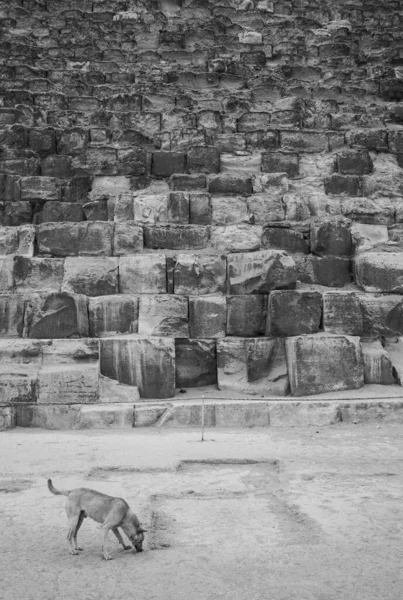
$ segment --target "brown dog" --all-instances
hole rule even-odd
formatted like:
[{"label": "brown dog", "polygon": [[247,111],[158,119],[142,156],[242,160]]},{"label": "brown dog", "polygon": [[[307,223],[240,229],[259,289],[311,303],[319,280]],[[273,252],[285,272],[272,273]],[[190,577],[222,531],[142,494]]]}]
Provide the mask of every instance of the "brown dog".
[{"label": "brown dog", "polygon": [[106,550],[106,540],[109,530],[112,530],[121,545],[126,551],[132,547],[126,546],[118,529],[120,527],[132,543],[137,552],[141,552],[145,530],[141,526],[138,518],[123,499],[109,496],[94,490],[83,488],[77,488],[70,491],[58,490],[54,488],[51,479],[48,479],[48,488],[52,494],[67,496],[66,509],[69,525],[69,529],[67,537],[70,547],[70,554],[76,555],[82,549],[77,544],[77,534],[85,517],[89,517],[102,524],[101,533],[103,557],[107,560],[113,559]]}]

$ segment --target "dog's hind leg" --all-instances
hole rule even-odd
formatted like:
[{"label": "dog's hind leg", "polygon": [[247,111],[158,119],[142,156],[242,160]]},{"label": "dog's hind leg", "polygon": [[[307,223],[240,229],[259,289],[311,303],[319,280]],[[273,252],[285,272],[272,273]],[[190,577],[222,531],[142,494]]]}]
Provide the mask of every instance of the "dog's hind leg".
[{"label": "dog's hind leg", "polygon": [[124,541],[117,527],[111,528],[119,543],[123,546],[124,550],[130,550],[131,548],[131,546],[125,545]]},{"label": "dog's hind leg", "polygon": [[78,546],[77,541],[77,535],[79,530],[86,515],[84,511],[80,511],[79,519],[73,536],[73,542],[75,550],[80,551],[84,550],[83,549],[83,548]]},{"label": "dog's hind leg", "polygon": [[70,548],[70,554],[75,555],[79,553],[75,546],[76,545],[73,541],[75,537],[78,524],[80,519],[80,515],[81,513],[69,516],[69,528],[67,536]]}]

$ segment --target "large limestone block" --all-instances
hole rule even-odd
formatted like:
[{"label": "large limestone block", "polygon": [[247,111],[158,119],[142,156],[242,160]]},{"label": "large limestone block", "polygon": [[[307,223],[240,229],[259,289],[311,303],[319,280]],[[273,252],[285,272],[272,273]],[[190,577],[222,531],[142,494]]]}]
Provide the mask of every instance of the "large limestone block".
[{"label": "large limestone block", "polygon": [[47,366],[54,365],[59,366],[63,364],[69,365],[89,363],[96,363],[99,359],[99,340],[88,338],[82,339],[56,339],[40,342],[43,360],[41,366]]},{"label": "large limestone block", "polygon": [[189,298],[189,329],[191,338],[212,338],[225,337],[226,331],[226,298],[223,296],[200,296]]},{"label": "large limestone block", "polygon": [[45,366],[40,369],[38,379],[38,392],[37,403],[57,404],[84,403],[98,402],[98,364],[85,363],[85,364],[70,365],[64,364],[63,366],[53,365]]},{"label": "large limestone block", "polygon": [[373,251],[356,256],[355,261],[355,278],[357,285],[367,292],[376,292],[403,293],[403,252],[379,252]]},{"label": "large limestone block", "polygon": [[329,255],[342,256],[350,256],[352,252],[352,240],[348,222],[339,218],[327,218],[317,221],[311,222],[310,234],[311,248],[311,252],[319,256]]},{"label": "large limestone block", "polygon": [[54,293],[33,295],[26,301],[24,329],[24,337],[43,339],[81,337],[88,337],[87,297],[80,295],[74,295],[66,293],[58,293]]},{"label": "large limestone block", "polygon": [[382,225],[392,225],[395,221],[395,217],[396,207],[392,200],[388,197],[384,198],[378,196],[376,199],[362,198],[348,198],[342,200],[341,206],[342,214],[352,220],[363,224]]},{"label": "large limestone block", "polygon": [[358,389],[364,384],[364,374],[362,354],[359,337],[348,336],[320,334],[318,335],[297,336],[286,339],[286,355],[292,396],[300,396],[316,394],[346,389]]},{"label": "large limestone block", "polygon": [[0,294],[0,337],[21,337],[23,330],[24,309],[25,303],[25,297],[20,294]]},{"label": "large limestone block", "polygon": [[207,247],[210,236],[210,231],[208,226],[190,225],[170,225],[162,226],[163,225],[154,227],[144,226],[144,242],[146,248],[157,249],[185,250],[186,249],[202,249]]},{"label": "large limestone block", "polygon": [[211,228],[211,242],[213,246],[217,251],[225,253],[232,252],[246,252],[260,249],[263,230],[262,226],[242,224],[236,224],[238,225],[216,226]]},{"label": "large limestone block", "polygon": [[363,326],[363,335],[368,337],[387,336],[391,336],[397,334],[396,327],[397,324],[396,319],[399,306],[402,301],[402,296],[397,294],[372,294],[363,293],[358,294],[360,303]]},{"label": "large limestone block", "polygon": [[327,333],[334,334],[345,334],[355,336],[363,335],[363,323],[360,303],[358,295],[354,292],[337,290],[333,291],[324,292],[323,297],[323,328]]},{"label": "large limestone block", "polygon": [[48,291],[60,291],[64,275],[64,260],[62,259],[33,257],[33,258],[18,256],[14,260],[14,277],[16,290],[20,292],[31,291],[43,292]]},{"label": "large limestone block", "polygon": [[[167,192],[163,193],[157,193],[157,189],[154,194],[144,191],[140,191],[135,194],[132,202],[133,204],[133,216],[134,220],[137,224],[148,225],[154,225],[168,222],[168,202],[169,196]],[[118,215],[122,215],[122,211],[116,211],[115,221]],[[123,203],[121,199],[119,203]]]},{"label": "large limestone block", "polygon": [[137,333],[138,329],[138,298],[130,295],[117,294],[89,298],[89,330],[91,337],[101,337],[129,333]]},{"label": "large limestone block", "polygon": [[41,404],[27,406],[17,406],[17,426],[24,427],[35,427],[52,430],[69,430],[75,428],[80,417],[81,405],[63,405]]},{"label": "large limestone block", "polygon": [[212,222],[212,216],[211,195],[206,192],[200,192],[198,193],[190,193],[189,198],[189,220],[190,224],[206,225],[210,225]]},{"label": "large limestone block", "polygon": [[248,209],[246,198],[241,196],[214,196],[211,197],[212,223],[214,225],[224,225],[238,223],[251,223],[251,215]]},{"label": "large limestone block", "polygon": [[396,379],[393,372],[393,366],[388,353],[382,346],[379,340],[362,343],[362,347],[364,366],[364,379],[366,384],[375,384],[392,385],[396,384]]},{"label": "large limestone block", "polygon": [[[23,365],[25,366],[20,368],[23,369],[28,365],[32,365],[35,369],[38,369],[42,362],[42,343],[38,341],[34,341],[25,339],[0,339],[0,365],[5,365],[5,370],[11,368],[10,366]],[[20,369],[19,366],[16,368]]]},{"label": "large limestone block", "polygon": [[304,283],[316,284],[331,287],[342,287],[351,282],[351,260],[348,258],[332,256],[318,257],[320,256],[295,254],[293,258],[296,264],[297,275],[299,280]]},{"label": "large limestone block", "polygon": [[14,227],[2,227],[0,230],[0,256],[5,256],[14,254],[18,251],[19,241],[19,232],[18,228]]},{"label": "large limestone block", "polygon": [[99,377],[99,394],[98,401],[101,403],[128,403],[133,404],[141,399],[138,388],[135,386],[121,384],[117,381],[101,375]]},{"label": "large limestone block", "polygon": [[260,153],[254,154],[250,154],[246,152],[241,152],[239,150],[236,154],[222,153],[220,157],[220,171],[223,173],[227,173],[240,174],[238,173],[246,174],[255,172],[260,173],[261,171],[262,156]]},{"label": "large limestone block", "polygon": [[225,256],[213,254],[214,255],[204,254],[177,254],[174,269],[174,293],[185,295],[199,295],[215,293],[225,293],[226,289],[226,261]]},{"label": "large limestone block", "polygon": [[389,339],[385,341],[385,349],[387,352],[393,367],[393,373],[397,381],[401,385],[403,385],[403,337],[397,337],[399,338]]},{"label": "large limestone block", "polygon": [[169,338],[150,338],[145,339],[139,338],[104,338],[100,340],[100,370],[101,374],[116,380],[124,384],[138,386],[141,398],[162,398],[173,397],[175,393],[175,349],[174,340]]},{"label": "large limestone block", "polygon": [[257,225],[265,225],[271,222],[282,221],[285,217],[281,195],[269,194],[265,194],[255,194],[247,199],[247,204],[249,212],[252,217],[253,221],[251,221]]},{"label": "large limestone block", "polygon": [[81,255],[82,256],[111,256],[112,252],[113,224],[108,222],[94,221],[89,221],[78,223],[46,223],[37,226],[37,242],[39,254],[45,254],[60,257]]},{"label": "large limestone block", "polygon": [[61,198],[61,188],[60,181],[56,178],[52,177],[34,176],[29,177],[21,177],[21,200],[33,201],[37,200],[44,201],[53,201],[51,200],[59,201]]},{"label": "large limestone block", "polygon": [[84,294],[88,296],[98,296],[114,294],[118,292],[118,281],[119,259],[110,257],[106,258],[92,257],[83,258],[79,257],[74,257],[70,258],[66,258],[64,266],[64,276],[62,286],[62,291],[65,292],[79,294]]},{"label": "large limestone block", "polygon": [[266,251],[235,254],[229,255],[227,259],[228,265],[228,274],[230,290],[230,294],[243,294],[258,293],[263,294],[279,288],[288,288],[294,286],[297,278],[295,264],[292,258],[282,251],[274,250],[264,250]]},{"label": "large limestone block", "polygon": [[125,223],[116,223],[114,228],[113,249],[113,256],[127,256],[142,251],[143,247],[143,229],[134,222],[127,222]]},{"label": "large limestone block", "polygon": [[195,340],[187,339],[176,339],[175,342],[176,386],[177,388],[198,387],[209,385],[213,385],[217,383],[217,372],[216,345],[215,340],[199,339]]},{"label": "large limestone block", "polygon": [[167,289],[166,266],[166,258],[164,254],[141,254],[134,256],[119,258],[119,293],[128,294],[161,294],[166,293]]},{"label": "large limestone block", "polygon": [[30,365],[24,365],[17,367],[9,364],[0,366],[0,398],[2,403],[8,403],[17,404],[37,401],[37,391],[38,369]]},{"label": "large limestone block", "polygon": [[0,407],[0,431],[4,431],[15,428],[17,424],[16,411],[15,407],[9,406]]},{"label": "large limestone block", "polygon": [[267,296],[258,294],[245,295],[231,296],[227,297],[227,323],[226,328],[228,336],[255,337],[264,334],[267,309]]},{"label": "large limestone block", "polygon": [[13,274],[14,270],[14,260],[12,256],[7,256],[5,257],[0,257],[0,292],[5,292],[12,291],[14,286],[14,278]]},{"label": "large limestone block", "polygon": [[270,293],[268,303],[266,335],[278,337],[287,336],[291,336],[315,333],[319,331],[322,315],[322,297],[320,293],[316,292],[301,290],[275,290]]},{"label": "large limestone block", "polygon": [[114,403],[99,405],[87,405],[81,407],[78,420],[73,426],[74,429],[132,429],[134,420],[134,408],[126,403],[116,399]]},{"label": "large limestone block", "polygon": [[189,337],[188,306],[188,301],[187,297],[168,295],[141,295],[139,301],[139,310],[138,333],[145,336],[148,335],[165,336],[173,338],[184,338]]},{"label": "large limestone block", "polygon": [[217,339],[217,367],[218,387],[222,390],[233,390],[250,394],[255,394],[271,396],[285,396],[289,386],[283,341],[275,338],[234,338]]},{"label": "large limestone block", "polygon": [[352,223],[351,228],[351,232],[353,247],[356,253],[369,250],[378,245],[387,243],[389,239],[388,229],[386,225],[376,225],[356,223]]},{"label": "large limestone block", "polygon": [[222,195],[227,194],[233,195],[240,194],[249,195],[253,192],[252,185],[252,178],[247,174],[241,173],[239,174],[228,173],[224,174],[213,175],[209,178],[208,187],[208,191],[213,194],[218,194]]},{"label": "large limestone block", "polygon": [[307,240],[307,234],[287,228],[279,227],[265,227],[262,238],[262,249],[267,249],[274,248],[283,250],[289,253],[300,253],[309,254],[309,243]]}]

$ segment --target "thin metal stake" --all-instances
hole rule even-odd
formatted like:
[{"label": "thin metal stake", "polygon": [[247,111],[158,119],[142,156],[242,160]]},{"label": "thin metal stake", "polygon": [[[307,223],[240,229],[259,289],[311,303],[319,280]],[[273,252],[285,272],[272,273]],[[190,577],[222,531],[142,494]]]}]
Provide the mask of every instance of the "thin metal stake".
[{"label": "thin metal stake", "polygon": [[205,417],[205,398],[203,394],[202,399],[202,406],[201,433],[201,441],[204,441],[204,435]]}]

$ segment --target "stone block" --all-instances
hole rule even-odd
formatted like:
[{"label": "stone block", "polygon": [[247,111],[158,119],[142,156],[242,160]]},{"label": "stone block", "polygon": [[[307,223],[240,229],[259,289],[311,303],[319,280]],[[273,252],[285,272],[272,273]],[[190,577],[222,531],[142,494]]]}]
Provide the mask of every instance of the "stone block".
[{"label": "stone block", "polygon": [[39,254],[45,254],[64,257],[65,256],[111,256],[112,252],[113,224],[105,222],[84,222],[82,223],[46,223],[38,226],[37,231],[37,242]]},{"label": "stone block", "polygon": [[85,170],[93,175],[102,176],[110,176],[118,174],[117,159],[117,151],[115,148],[106,146],[99,146],[95,147],[87,147],[85,151]]},{"label": "stone block", "polygon": [[114,227],[113,248],[113,256],[128,256],[142,251],[143,247],[143,228],[138,225],[133,221],[122,223],[116,223]]},{"label": "stone block", "polygon": [[13,337],[21,337],[23,330],[24,309],[25,303],[25,297],[20,294],[0,294],[0,337],[12,338]]},{"label": "stone block", "polygon": [[20,292],[31,291],[60,291],[64,274],[64,259],[44,258],[35,257],[31,258],[23,256],[16,256],[14,260],[13,270],[16,290]]},{"label": "stone block", "polygon": [[117,158],[117,167],[118,173],[123,175],[138,176],[145,175],[149,170],[149,158],[145,149],[138,147],[132,148],[118,149]]},{"label": "stone block", "polygon": [[203,193],[190,193],[189,198],[189,220],[190,224],[205,225],[210,225],[212,222],[212,214],[211,197],[209,193],[205,192]]},{"label": "stone block", "polygon": [[61,367],[57,365],[44,366],[39,370],[37,398],[37,403],[58,404],[83,403],[93,403],[98,401],[98,364],[87,363],[71,365],[65,364]]},{"label": "stone block", "polygon": [[340,420],[338,406],[332,403],[326,402],[310,402],[305,400],[298,402],[288,400],[284,402],[273,403],[269,403],[270,427],[306,427],[310,426],[321,427],[337,424]]},{"label": "stone block", "polygon": [[372,251],[360,254],[354,259],[355,267],[354,272],[357,285],[367,292],[403,293],[403,252],[381,252]]},{"label": "stone block", "polygon": [[378,245],[387,243],[389,239],[388,229],[386,225],[375,225],[356,223],[352,223],[350,230],[351,232],[353,248],[357,253],[369,250]]},{"label": "stone block", "polygon": [[70,293],[83,294],[89,296],[100,296],[118,293],[118,282],[119,258],[112,258],[88,257],[84,258],[78,257],[66,258],[64,266],[64,276],[62,286],[62,291]]},{"label": "stone block", "polygon": [[232,390],[253,395],[258,394],[268,396],[282,396],[286,395],[289,384],[288,380],[283,341],[272,338],[234,338],[217,339],[217,367],[218,389],[223,390]]},{"label": "stone block", "polygon": [[213,146],[194,146],[189,149],[187,156],[187,165],[188,169],[191,174],[200,173],[218,173],[220,170],[220,155],[218,149]]},{"label": "stone block", "polygon": [[108,200],[106,197],[92,202],[86,202],[82,207],[85,217],[86,221],[108,221]]},{"label": "stone block", "polygon": [[0,225],[9,226],[20,226],[31,223],[32,219],[32,206],[30,202],[24,201],[13,201],[11,202],[7,202],[0,206]]},{"label": "stone block", "polygon": [[293,178],[299,176],[299,158],[297,154],[274,152],[270,152],[262,154],[262,171],[268,173],[286,173],[289,178]]},{"label": "stone block", "polygon": [[222,153],[220,156],[220,169],[221,173],[243,174],[260,173],[262,165],[262,156],[260,153],[252,154],[245,152],[239,152],[235,153]]},{"label": "stone block", "polygon": [[364,383],[364,374],[362,354],[359,338],[351,336],[321,334],[317,335],[297,336],[286,339],[286,354],[292,396],[302,396],[330,392],[347,389],[359,389]]},{"label": "stone block", "polygon": [[[170,188],[175,191],[191,191],[198,190],[206,188],[206,175],[198,173],[196,174],[175,174],[171,176],[170,181]],[[189,153],[188,155],[188,162],[189,160]]]},{"label": "stone block", "polygon": [[132,386],[121,384],[115,380],[99,375],[99,402],[107,404],[114,403],[130,403],[132,405],[140,400],[140,396],[138,388],[136,386]]},{"label": "stone block", "polygon": [[320,257],[312,255],[293,255],[296,264],[297,276],[301,282],[321,285],[329,287],[342,287],[351,282],[351,261],[347,258],[331,256]]},{"label": "stone block", "polygon": [[12,429],[16,427],[17,421],[16,408],[11,406],[0,406],[0,431],[4,431]]},{"label": "stone block", "polygon": [[323,293],[323,328],[325,332],[332,334],[345,334],[355,336],[359,336],[363,334],[363,323],[359,298],[355,292],[337,290]]},{"label": "stone block", "polygon": [[181,152],[164,152],[154,152],[152,160],[152,173],[157,177],[169,177],[174,174],[179,173],[185,173],[186,169],[186,155]]},{"label": "stone block", "polygon": [[358,294],[361,308],[363,327],[363,335],[367,337],[389,336],[396,335],[395,328],[399,326],[400,319],[399,315],[400,313],[399,306],[402,300],[402,296],[397,294],[372,294],[362,293]]},{"label": "stone block", "polygon": [[174,293],[185,295],[197,295],[217,293],[225,293],[226,289],[226,263],[225,256],[204,254],[177,254],[174,269]]},{"label": "stone block", "polygon": [[71,158],[68,156],[50,155],[43,159],[41,165],[41,176],[51,177],[59,179],[67,179],[72,177],[72,171]]},{"label": "stone block", "polygon": [[373,128],[355,130],[353,129],[347,132],[346,137],[347,143],[352,146],[359,146],[371,151],[384,152],[388,151],[387,133],[385,130]]},{"label": "stone block", "polygon": [[166,293],[167,289],[166,264],[166,258],[164,254],[143,254],[127,257],[123,257],[119,259],[119,293],[128,294],[159,294]]},{"label": "stone block", "polygon": [[238,119],[237,130],[239,133],[243,133],[259,131],[266,131],[270,126],[271,117],[270,113],[266,112],[251,112],[243,115]]},{"label": "stone block", "polygon": [[362,348],[364,367],[364,378],[365,384],[370,384],[393,385],[397,383],[396,378],[393,372],[393,366],[388,353],[382,346],[379,340],[362,343]]},{"label": "stone block", "polygon": [[19,232],[18,228],[12,227],[4,227],[0,229],[0,257],[16,254],[18,252],[19,244]]},{"label": "stone block", "polygon": [[176,388],[200,387],[210,385],[215,385],[217,382],[217,371],[216,348],[215,340],[201,339],[194,340],[188,339],[176,339],[175,344],[176,384]]},{"label": "stone block", "polygon": [[268,303],[266,335],[275,337],[292,336],[317,333],[320,328],[322,316],[322,298],[321,293],[301,290],[275,290],[270,293]]},{"label": "stone block", "polygon": [[270,425],[269,408],[268,402],[259,402],[255,400],[253,401],[242,401],[237,403],[229,402],[223,402],[215,405],[215,427],[245,427],[249,428],[254,427],[266,427]]},{"label": "stone block", "polygon": [[138,297],[121,294],[106,296],[90,297],[88,306],[89,312],[89,331],[91,337],[102,337],[122,334],[137,333],[138,329]]},{"label": "stone block", "polygon": [[79,127],[73,127],[59,130],[56,132],[57,146],[57,154],[75,156],[82,154],[85,150],[89,142],[89,133],[87,129],[83,129]]},{"label": "stone block", "polygon": [[265,193],[263,194],[254,194],[247,199],[247,205],[251,220],[255,225],[266,225],[271,222],[281,221],[285,218],[283,202],[280,195],[273,195]]},{"label": "stone block", "polygon": [[14,260],[13,256],[0,257],[0,292],[7,292],[13,290],[14,284]]},{"label": "stone block", "polygon": [[100,370],[101,374],[116,380],[124,384],[138,386],[141,398],[162,398],[173,397],[175,393],[175,348],[174,339],[151,337],[146,339],[136,338],[104,338],[100,340]]},{"label": "stone block", "polygon": [[43,294],[30,296],[26,302],[25,310],[24,331],[24,337],[39,339],[69,338],[72,337],[88,337],[88,332],[87,297],[80,295],[73,295],[65,293],[58,293]]},{"label": "stone block", "polygon": [[350,256],[352,252],[352,242],[349,224],[346,220],[338,218],[323,218],[319,221],[311,221],[310,234],[311,252],[319,256],[329,255],[342,256]]},{"label": "stone block", "polygon": [[43,201],[57,201],[61,200],[61,188],[59,180],[53,177],[30,176],[32,177],[21,177],[21,200],[34,201],[38,200]]},{"label": "stone block", "polygon": [[72,429],[132,429],[134,421],[134,408],[126,403],[115,402],[114,403],[99,405],[87,405],[81,407],[77,422],[73,425]]},{"label": "stone block", "polygon": [[41,350],[42,358],[42,362],[41,367],[55,366],[60,367],[60,365],[75,365],[96,364],[99,359],[99,340],[88,338],[82,339],[54,339],[43,342],[39,342],[39,346]]},{"label": "stone block", "polygon": [[61,222],[80,222],[84,220],[84,216],[83,207],[79,204],[68,202],[46,202],[39,216],[40,223]]},{"label": "stone block", "polygon": [[182,192],[170,192],[168,196],[168,221],[172,223],[189,224],[189,195]]},{"label": "stone block", "polygon": [[281,149],[285,151],[298,152],[308,152],[319,153],[328,151],[328,138],[326,134],[321,132],[295,131],[280,131],[280,141]]},{"label": "stone block", "polygon": [[225,296],[200,296],[196,297],[189,297],[189,338],[212,338],[225,337],[226,329],[226,300]]},{"label": "stone block", "polygon": [[14,404],[27,403],[35,403],[37,399],[38,370],[29,365],[20,365],[19,368],[9,364],[0,366],[0,394],[1,402]]},{"label": "stone block", "polygon": [[226,328],[228,336],[252,337],[256,337],[260,335],[264,335],[265,331],[267,297],[264,295],[251,294],[245,295],[231,296],[227,297],[227,323]]},{"label": "stone block", "polygon": [[403,300],[395,305],[386,316],[385,325],[392,331],[399,334],[403,334]]},{"label": "stone block", "polygon": [[298,253],[309,254],[309,243],[307,238],[308,236],[299,231],[281,227],[265,227],[263,232],[262,241],[262,249],[280,249],[290,253]]},{"label": "stone block", "polygon": [[289,187],[288,180],[286,173],[266,173],[264,174],[254,174],[252,182],[253,190],[253,194],[261,194],[263,193],[278,196],[280,196],[288,192]]},{"label": "stone block", "polygon": [[[169,427],[176,428],[187,427],[185,428],[196,427],[201,427],[202,421],[202,404],[192,404],[187,403],[183,404],[175,404],[168,409],[161,418],[158,423],[159,428],[165,428]],[[215,404],[206,404],[204,412],[204,425],[209,428],[215,426]]]},{"label": "stone block", "polygon": [[115,212],[115,221],[127,221],[134,220],[137,224],[152,225],[168,222],[168,201],[169,197],[167,192],[165,190],[152,193],[145,191],[141,191],[134,193],[134,197],[130,194],[123,194],[118,197]]},{"label": "stone block", "polygon": [[227,196],[213,195],[211,199],[212,225],[223,225],[239,223],[252,223],[252,216],[248,209],[246,197],[240,196]]},{"label": "stone block", "polygon": [[367,149],[344,149],[343,151],[338,153],[336,159],[337,171],[344,175],[362,175],[371,173],[373,170],[373,164]]},{"label": "stone block", "polygon": [[73,429],[79,421],[81,409],[80,405],[53,405],[41,404],[43,405],[19,406],[16,407],[17,413],[17,426],[24,427],[36,427],[44,429],[57,430],[66,430]]},{"label": "stone block", "polygon": [[245,252],[259,250],[261,246],[261,241],[263,230],[262,226],[258,225],[236,224],[238,225],[218,226],[211,227],[211,241],[212,245],[217,251],[222,253],[239,252]]},{"label": "stone block", "polygon": [[210,176],[208,182],[208,191],[213,194],[219,194],[223,195],[230,194],[230,195],[237,194],[249,195],[253,193],[252,180],[249,175],[237,176],[233,174],[219,174]]},{"label": "stone block", "polygon": [[395,221],[395,217],[396,207],[390,198],[377,198],[373,200],[368,198],[352,198],[350,199],[343,199],[341,204],[342,214],[352,220],[363,224],[376,225],[392,225]]},{"label": "stone block", "polygon": [[188,302],[187,297],[168,295],[141,295],[139,301],[139,313],[138,330],[139,334],[144,336],[151,335],[175,338],[185,338],[189,337]]},{"label": "stone block", "polygon": [[228,256],[227,260],[228,266],[229,290],[229,294],[246,294],[255,293],[264,294],[276,289],[294,287],[296,282],[297,275],[295,264],[292,258],[282,251],[274,250],[264,250],[266,251],[233,254]]},{"label": "stone block", "polygon": [[362,181],[359,176],[355,176],[336,174],[324,178],[324,185],[325,193],[329,195],[337,195],[358,196],[362,195]]},{"label": "stone block", "polygon": [[209,241],[209,237],[210,232],[208,227],[193,225],[172,225],[162,226],[163,225],[154,227],[144,226],[144,242],[146,248],[155,249],[168,249],[173,250],[196,249],[202,249],[207,247]]},{"label": "stone block", "polygon": [[384,345],[387,352],[393,368],[393,374],[398,384],[403,385],[403,340],[402,336],[397,338],[385,340]]}]

